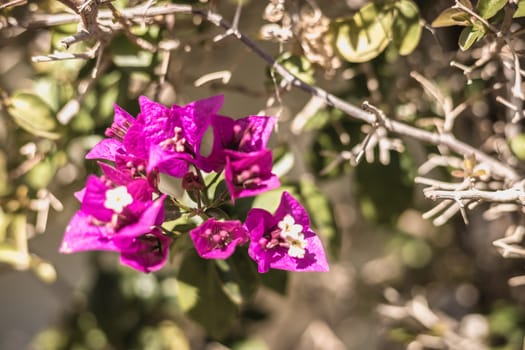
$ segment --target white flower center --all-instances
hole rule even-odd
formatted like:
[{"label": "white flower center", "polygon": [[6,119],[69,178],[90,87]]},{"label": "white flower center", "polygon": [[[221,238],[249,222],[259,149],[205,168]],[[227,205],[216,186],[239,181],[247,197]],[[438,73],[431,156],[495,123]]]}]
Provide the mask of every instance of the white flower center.
[{"label": "white flower center", "polygon": [[116,213],[121,213],[124,208],[125,207],[133,202],[133,198],[128,192],[126,186],[120,186],[106,191],[106,198],[104,203],[104,207],[112,210]]},{"label": "white flower center", "polygon": [[291,256],[297,258],[303,258],[305,254],[305,250],[307,243],[302,232],[303,228],[301,224],[296,224],[293,217],[288,214],[278,223],[278,226],[281,230],[280,236],[289,244],[288,253]]}]

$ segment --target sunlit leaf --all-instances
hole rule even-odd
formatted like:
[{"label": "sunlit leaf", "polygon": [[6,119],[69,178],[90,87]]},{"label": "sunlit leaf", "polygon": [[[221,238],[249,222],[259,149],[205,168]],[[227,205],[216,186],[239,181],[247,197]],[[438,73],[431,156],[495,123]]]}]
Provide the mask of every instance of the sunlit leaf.
[{"label": "sunlit leaf", "polygon": [[[11,191],[11,187],[10,182],[8,177],[8,173],[6,161],[6,156],[4,152],[0,152],[0,196],[2,196],[6,195]],[[0,237],[1,237],[1,233],[0,232]],[[1,223],[0,226],[1,228]],[[1,238],[0,239],[1,242]]]},{"label": "sunlit leaf", "polygon": [[59,136],[59,134],[53,131],[57,124],[55,119],[49,106],[38,96],[28,92],[17,92],[10,97],[7,111],[17,124],[25,130],[34,135],[56,140]]},{"label": "sunlit leaf", "polygon": [[254,208],[259,208],[264,209],[272,213],[277,207],[280,201],[281,197],[283,191],[287,191],[291,193],[294,197],[297,194],[295,188],[288,186],[282,186],[279,188],[274,190],[268,191],[258,195],[254,200],[252,206]]},{"label": "sunlit leaf", "polygon": [[519,0],[518,4],[518,8],[514,14],[513,16],[514,18],[525,17],[525,0]]},{"label": "sunlit leaf", "polygon": [[510,147],[513,153],[521,160],[525,160],[525,134],[518,134],[510,140]]},{"label": "sunlit leaf", "polygon": [[477,13],[486,19],[489,19],[496,15],[498,11],[499,11],[505,6],[508,1],[509,0],[479,0],[477,6]]},{"label": "sunlit leaf", "polygon": [[285,52],[278,57],[276,61],[298,78],[305,82],[309,84],[315,84],[315,79],[314,77],[315,71],[312,64],[306,57],[302,56],[295,55],[289,52]]},{"label": "sunlit leaf", "polygon": [[475,25],[471,27],[465,27],[462,31],[459,38],[459,46],[462,51],[466,51],[476,42],[483,38],[485,34],[483,27],[477,26]]},{"label": "sunlit leaf", "polygon": [[366,62],[376,57],[384,50],[391,40],[392,34],[392,26],[394,17],[392,11],[379,6],[373,3],[370,3],[363,6],[354,16],[349,19],[338,20],[335,24],[335,46],[343,58],[350,62]]},{"label": "sunlit leaf", "polygon": [[421,38],[422,28],[420,21],[419,11],[417,5],[411,0],[402,0],[397,2],[395,6],[398,12],[393,24],[393,41],[398,51],[402,55],[408,55],[416,48]]},{"label": "sunlit leaf", "polygon": [[233,345],[232,350],[270,350],[269,346],[264,342],[264,340],[257,338],[249,338],[241,341],[237,342]]},{"label": "sunlit leaf", "polygon": [[461,10],[456,8],[448,8],[441,12],[439,16],[432,22],[431,26],[435,28],[441,27],[454,26],[467,26],[471,24],[470,18],[468,14]]},{"label": "sunlit leaf", "polygon": [[17,214],[13,215],[9,215],[9,222],[6,235],[7,235],[9,242],[0,243],[0,263],[8,264],[17,269],[28,269],[30,262],[30,257],[27,252],[27,216],[24,214]]}]

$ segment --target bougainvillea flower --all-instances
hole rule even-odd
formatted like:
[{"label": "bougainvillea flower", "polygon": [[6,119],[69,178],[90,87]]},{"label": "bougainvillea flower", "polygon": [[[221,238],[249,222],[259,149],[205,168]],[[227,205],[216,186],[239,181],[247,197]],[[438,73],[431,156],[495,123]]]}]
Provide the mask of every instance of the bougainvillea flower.
[{"label": "bougainvillea flower", "polygon": [[114,120],[111,126],[105,130],[105,134],[108,138],[102,140],[90,150],[86,156],[87,159],[104,159],[114,161],[117,151],[124,147],[122,142],[130,127],[134,124],[135,120],[132,116],[116,104],[114,106]]},{"label": "bougainvillea flower", "polygon": [[273,215],[266,210],[254,208],[249,211],[244,225],[248,232],[251,240],[248,251],[251,258],[257,262],[259,273],[266,273],[270,268],[294,271],[328,271],[329,268],[320,238],[309,228],[309,218],[307,213],[300,203],[287,192],[283,192],[279,206]]},{"label": "bougainvillea flower", "polygon": [[161,233],[160,229],[153,229],[148,233],[132,239],[117,241],[117,245],[121,254],[120,256],[120,260],[122,264],[143,272],[147,272],[156,271],[162,268],[166,264],[168,256],[168,252],[171,241],[171,239]]},{"label": "bougainvillea flower", "polygon": [[276,188],[280,186],[280,182],[277,176],[272,173],[272,155],[270,150],[262,150],[257,152],[243,153],[232,151],[226,151],[225,182],[233,202],[237,198],[252,196]]},{"label": "bougainvillea flower", "polygon": [[223,102],[223,96],[215,96],[193,102],[185,106],[174,106],[170,108],[141,96],[139,100],[141,111],[136,121],[129,129],[124,139],[124,147],[137,157],[147,159],[147,171],[157,168],[161,172],[177,177],[181,177],[188,172],[188,163],[196,163],[200,150],[200,143],[205,132],[210,123],[210,118],[218,112]]},{"label": "bougainvillea flower", "polygon": [[276,118],[264,116],[250,116],[235,120],[228,117],[217,115],[211,117],[211,125],[213,129],[213,146],[210,155],[199,159],[199,166],[206,171],[221,171],[224,167],[226,163],[226,155],[225,150],[235,151],[245,153],[260,151],[265,149],[276,122]]},{"label": "bougainvillea flower", "polygon": [[124,178],[128,181],[139,178],[147,178],[154,188],[158,182],[158,173],[154,171],[146,172],[147,164],[147,159],[138,157],[130,150],[126,149],[123,141],[131,126],[135,123],[135,119],[119,106],[115,105],[114,121],[110,127],[106,130],[105,134],[108,138],[104,139],[97,144],[92,149],[86,156],[87,159],[101,159],[111,161],[115,163],[115,167],[111,169],[99,163],[108,177],[112,180],[116,177],[120,177],[117,182],[122,183]]},{"label": "bougainvillea flower", "polygon": [[217,221],[213,218],[211,218],[206,221],[196,228],[190,231],[190,235],[194,243],[196,250],[201,257],[209,259],[225,259],[232,255],[236,246],[244,244],[248,239],[246,230],[243,227],[240,221],[235,220],[221,221]]},{"label": "bougainvillea flower", "polygon": [[[78,198],[82,200],[81,208],[74,216],[67,227],[60,249],[61,253],[71,253],[89,250],[106,250],[120,252],[122,263],[144,272],[156,270],[164,264],[167,258],[167,248],[170,240],[166,237],[159,237],[160,233],[157,228],[164,220],[163,202],[164,196],[152,201],[152,190],[147,181],[143,179],[133,181],[123,185],[116,184],[105,178],[90,176],[83,191],[79,192]],[[153,241],[152,237],[157,237]]]}]

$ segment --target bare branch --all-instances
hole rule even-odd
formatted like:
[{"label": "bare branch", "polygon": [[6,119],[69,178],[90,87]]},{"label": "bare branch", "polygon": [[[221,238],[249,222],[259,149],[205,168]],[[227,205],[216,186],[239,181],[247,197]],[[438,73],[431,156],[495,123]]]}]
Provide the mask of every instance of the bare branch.
[{"label": "bare branch", "polygon": [[525,193],[521,187],[515,187],[505,190],[491,191],[487,191],[475,189],[456,191],[426,189],[423,191],[425,196],[433,200],[441,199],[462,200],[480,200],[497,203],[517,203],[525,206]]},{"label": "bare branch", "polygon": [[[444,146],[460,155],[474,155],[478,161],[486,164],[494,175],[499,176],[511,183],[517,182],[520,178],[515,169],[495,159],[478,149],[458,140],[450,134],[440,134],[431,132],[394,120],[389,119],[385,126],[388,131],[423,141],[430,144]],[[328,105],[339,109],[353,118],[373,125],[376,121],[375,115],[337,97],[318,87],[310,85],[299,79],[280,64],[253,40],[237,30],[235,37],[272,67],[273,71],[277,72],[288,83],[312,95],[320,98]],[[145,11],[144,5],[122,10],[121,13],[124,18],[139,18],[169,15],[176,13],[189,13],[199,15],[211,23],[228,31],[233,29],[233,25],[226,21],[217,13],[193,7],[189,5],[169,4],[150,8]],[[99,11],[98,19],[111,19],[113,15],[108,11]]]}]

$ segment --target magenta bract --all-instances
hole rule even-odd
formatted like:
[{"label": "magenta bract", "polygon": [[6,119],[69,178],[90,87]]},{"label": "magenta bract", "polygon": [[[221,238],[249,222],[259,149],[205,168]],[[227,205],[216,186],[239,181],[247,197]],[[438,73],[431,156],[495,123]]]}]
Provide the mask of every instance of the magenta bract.
[{"label": "magenta bract", "polygon": [[[118,185],[106,179],[90,176],[83,191],[78,195],[82,201],[81,208],[74,216],[67,227],[60,249],[61,253],[71,253],[89,250],[105,250],[121,252],[122,263],[144,272],[152,271],[161,267],[166,261],[170,239],[162,235],[157,228],[164,220],[163,202],[165,196],[152,200],[153,191],[145,179],[131,181],[124,185]],[[146,249],[147,246],[152,246],[152,241],[157,249]]]},{"label": "magenta bract", "polygon": [[246,230],[243,227],[240,221],[234,220],[222,221],[218,221],[213,218],[211,218],[206,221],[196,228],[190,231],[190,235],[194,243],[196,250],[201,257],[209,259],[225,259],[232,255],[236,246],[244,244],[248,239]]},{"label": "magenta bract", "polygon": [[279,206],[273,215],[265,210],[256,208],[249,211],[244,225],[248,232],[251,240],[248,252],[258,265],[258,271],[262,273],[267,272],[270,268],[294,271],[328,271],[329,268],[322,243],[318,236],[310,229],[308,216],[305,210],[298,201],[293,198],[288,192],[283,192]]}]

